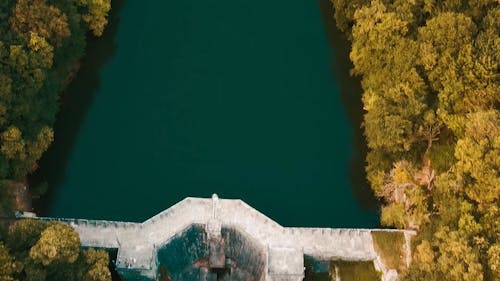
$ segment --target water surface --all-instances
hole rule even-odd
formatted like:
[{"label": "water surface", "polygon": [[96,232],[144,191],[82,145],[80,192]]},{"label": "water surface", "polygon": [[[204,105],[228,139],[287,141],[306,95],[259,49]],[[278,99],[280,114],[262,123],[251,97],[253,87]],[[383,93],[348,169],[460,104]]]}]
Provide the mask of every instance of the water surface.
[{"label": "water surface", "polygon": [[289,226],[374,227],[378,218],[366,202],[372,202],[364,184],[358,149],[359,125],[346,108],[345,95],[342,79],[348,71],[347,67],[337,62],[338,54],[329,37],[318,1],[307,0],[279,0],[149,1],[113,1],[114,9],[110,25],[103,38],[92,40],[78,76],[62,99],[63,107],[56,126],[56,141],[43,159],[38,177],[47,181],[52,188],[40,210],[51,216],[141,221],[174,204],[187,196],[208,197],[214,192],[223,198],[240,198],[281,224]]}]

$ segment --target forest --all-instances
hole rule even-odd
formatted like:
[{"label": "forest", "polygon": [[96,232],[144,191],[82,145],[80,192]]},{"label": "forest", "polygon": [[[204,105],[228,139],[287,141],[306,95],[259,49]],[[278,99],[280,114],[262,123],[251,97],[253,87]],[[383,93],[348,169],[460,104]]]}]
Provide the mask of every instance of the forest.
[{"label": "forest", "polygon": [[[346,35],[352,46],[350,56],[353,66],[351,74],[361,78],[364,115],[363,127],[369,151],[366,157],[367,178],[374,193],[381,201],[381,224],[385,226],[417,230],[418,236],[412,241],[413,263],[402,275],[401,280],[464,280],[468,281],[495,280],[500,276],[500,175],[500,119],[498,106],[500,102],[500,0],[332,0],[337,27]],[[107,16],[111,8],[110,0],[0,0],[0,214],[7,217],[12,209],[10,187],[13,183],[25,181],[27,175],[37,169],[37,162],[54,139],[53,126],[59,106],[60,95],[78,71],[80,59],[84,56],[88,36],[101,36],[107,23]],[[102,250],[82,249],[76,231],[62,224],[31,220],[22,220],[0,230],[0,280],[40,281],[77,280],[105,281],[111,279],[108,254]]]},{"label": "forest", "polygon": [[[27,175],[37,169],[37,162],[53,141],[54,135],[52,128],[59,108],[59,97],[78,70],[80,60],[84,54],[87,36],[101,36],[107,23],[107,16],[111,6],[110,0],[1,0],[0,5],[0,215],[7,216],[12,215],[13,199],[11,188],[15,183],[24,182]],[[71,227],[58,223],[46,223],[41,221],[25,220],[11,224],[7,228],[3,223],[0,233],[0,280],[28,280],[33,281],[56,280],[87,280],[100,281],[111,280],[111,275],[108,268],[109,258],[107,253],[101,250],[87,249],[82,251],[78,235]]]},{"label": "forest", "polygon": [[374,193],[382,201],[381,224],[385,226],[417,230],[418,234],[413,243],[413,262],[401,280],[464,280],[468,281],[497,280],[500,275],[500,219],[499,210],[500,178],[500,122],[498,109],[500,98],[500,1],[494,0],[373,0],[332,0],[337,27],[345,33],[352,45],[350,56],[353,66],[351,74],[361,78],[364,115],[363,127],[369,151],[366,157],[367,178]]}]

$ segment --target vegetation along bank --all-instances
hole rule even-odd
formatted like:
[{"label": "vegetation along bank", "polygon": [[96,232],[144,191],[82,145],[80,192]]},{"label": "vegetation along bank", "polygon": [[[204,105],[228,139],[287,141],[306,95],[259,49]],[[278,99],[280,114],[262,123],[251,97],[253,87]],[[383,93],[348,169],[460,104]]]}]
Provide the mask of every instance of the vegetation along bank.
[{"label": "vegetation along bank", "polygon": [[[1,0],[0,5],[0,215],[10,216],[14,208],[23,208],[19,195],[24,187],[26,176],[37,168],[37,162],[52,142],[54,134],[52,129],[59,106],[59,96],[77,72],[80,60],[84,54],[86,43],[86,36],[101,36],[107,23],[107,15],[111,7],[110,0]],[[91,249],[81,250],[78,234],[70,227],[60,224],[29,220],[24,220],[3,228],[0,232],[0,280],[92,280],[96,281],[112,280],[108,267],[109,259],[107,252]]]},{"label": "vegetation along bank", "polygon": [[498,106],[500,99],[500,2],[496,0],[463,1],[459,0],[414,0],[410,1],[388,0],[333,0],[337,27],[346,33],[352,44],[350,58],[353,64],[352,74],[362,78],[364,117],[363,125],[367,143],[370,150],[366,158],[368,179],[375,194],[382,200],[381,221],[383,225],[418,230],[418,238],[414,242],[413,263],[402,280],[498,280],[500,273],[500,221],[499,210],[500,178],[500,122]]},{"label": "vegetation along bank", "polygon": [[[373,0],[332,0],[337,25],[351,41],[352,74],[362,77],[365,137],[370,151],[366,158],[368,179],[375,194],[383,201],[381,221],[384,225],[418,230],[418,237],[414,240],[413,262],[403,275],[402,280],[496,280],[500,274],[500,222],[499,209],[500,123],[498,107],[500,99],[500,2],[496,0],[463,1],[459,0]],[[110,7],[110,0],[2,0],[0,5],[0,212],[6,216],[12,210],[11,189],[37,167],[38,160],[53,140],[52,126],[59,106],[59,96],[76,72],[86,44],[86,35],[97,36],[102,34]],[[14,224],[0,234],[0,280],[110,280],[107,253],[99,251],[80,249],[78,237],[71,228],[55,223],[46,223],[27,220]]]}]

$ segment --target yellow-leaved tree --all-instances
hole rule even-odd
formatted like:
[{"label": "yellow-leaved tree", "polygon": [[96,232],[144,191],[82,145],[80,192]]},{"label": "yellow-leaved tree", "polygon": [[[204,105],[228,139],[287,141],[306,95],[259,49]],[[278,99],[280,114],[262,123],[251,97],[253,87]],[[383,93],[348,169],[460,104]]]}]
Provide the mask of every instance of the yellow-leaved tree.
[{"label": "yellow-leaved tree", "polygon": [[52,45],[59,46],[62,44],[62,40],[70,36],[71,34],[68,24],[68,18],[63,12],[56,7],[50,4],[45,0],[18,0],[13,10],[13,14],[10,20],[12,28],[17,34],[19,37],[24,39],[28,42],[30,39],[30,32],[34,32],[39,35],[47,39]]},{"label": "yellow-leaved tree", "polygon": [[107,17],[109,12],[111,8],[111,0],[78,0],[79,5],[87,9],[87,13],[83,15],[83,20],[88,24],[89,28],[95,36],[101,36],[107,23]]},{"label": "yellow-leaved tree", "polygon": [[37,242],[31,249],[29,253],[30,258],[46,266],[56,262],[74,263],[78,258],[80,251],[80,242],[78,234],[69,226],[59,223],[55,223],[50,225],[42,231],[40,238]]}]

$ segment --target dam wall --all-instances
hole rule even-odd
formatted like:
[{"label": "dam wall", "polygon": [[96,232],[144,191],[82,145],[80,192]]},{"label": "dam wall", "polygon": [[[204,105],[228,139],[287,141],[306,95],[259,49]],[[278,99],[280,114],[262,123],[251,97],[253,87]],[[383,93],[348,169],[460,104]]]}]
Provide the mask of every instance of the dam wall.
[{"label": "dam wall", "polygon": [[[224,280],[223,276],[242,276],[241,280],[272,281],[298,281],[304,279],[304,255],[318,260],[371,261],[380,264],[380,258],[374,248],[371,231],[402,232],[407,240],[405,252],[410,253],[409,238],[416,233],[406,230],[314,228],[284,227],[264,215],[241,200],[229,199],[219,199],[215,194],[211,198],[187,198],[147,220],[141,223],[77,219],[37,218],[48,221],[57,221],[68,224],[75,229],[80,236],[82,246],[112,249],[118,249],[116,264],[117,271],[127,280],[157,280],[164,274],[176,275],[167,268],[173,269],[174,258],[167,256],[174,252],[168,250],[178,247],[179,251],[191,251],[196,254],[184,262],[183,267],[194,272],[184,272],[178,264],[175,270],[184,276],[198,276],[194,280],[218,280]],[[386,270],[382,265],[378,267],[383,271],[383,280],[394,280],[395,272]],[[183,280],[173,276],[169,276],[170,280]],[[250,273],[255,279],[245,279]],[[193,227],[201,230],[194,233]]]}]

